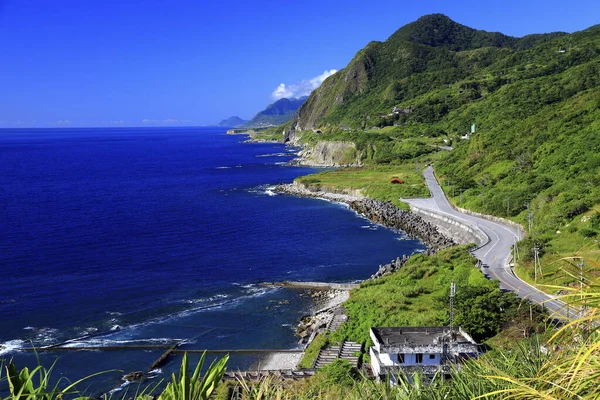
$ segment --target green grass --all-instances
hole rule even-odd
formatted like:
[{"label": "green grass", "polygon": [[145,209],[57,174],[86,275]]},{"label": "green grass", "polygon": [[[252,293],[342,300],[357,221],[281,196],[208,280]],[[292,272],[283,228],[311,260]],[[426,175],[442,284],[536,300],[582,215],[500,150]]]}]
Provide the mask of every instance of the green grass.
[{"label": "green grass", "polygon": [[318,334],[305,350],[305,352],[301,360],[298,365],[298,368],[312,368],[314,360],[316,359],[320,350],[325,347],[329,344],[329,335],[327,332],[322,334]]},{"label": "green grass", "polygon": [[[421,173],[421,165],[409,164],[396,165],[369,166],[360,168],[349,168],[325,171],[297,178],[297,182],[316,188],[333,191],[340,191],[344,189],[360,189],[364,195],[372,198],[391,202],[401,208],[409,208],[406,204],[400,201],[400,198],[423,197],[429,196],[429,192]],[[397,177],[403,180],[405,184],[390,184],[391,177]]]},{"label": "green grass", "polygon": [[515,317],[519,302],[514,294],[501,292],[498,288],[498,282],[488,280],[475,266],[476,261],[470,254],[467,246],[457,246],[441,251],[433,256],[415,255],[399,270],[382,278],[363,282],[359,288],[352,291],[349,300],[343,304],[348,311],[348,320],[336,331],[331,333],[331,341],[338,342],[344,338],[361,343],[369,343],[369,328],[376,326],[435,326],[449,323],[448,300],[450,283],[456,283],[457,289],[455,323],[462,326],[478,340],[484,340],[498,333],[502,325]]},{"label": "green grass", "polygon": [[[536,243],[542,250],[540,261],[543,273],[538,275],[537,287],[548,293],[555,294],[559,289],[554,286],[563,286],[575,288],[579,286],[579,265],[580,259],[585,259],[583,271],[586,277],[598,277],[598,270],[597,265],[600,261],[600,246],[598,240],[600,230],[598,226],[594,224],[594,217],[600,214],[600,206],[597,205],[587,212],[576,217],[568,223],[558,229],[554,235],[540,236]],[[534,240],[530,239],[521,243],[520,255],[516,267],[518,276],[531,284],[536,284],[531,248]]]}]

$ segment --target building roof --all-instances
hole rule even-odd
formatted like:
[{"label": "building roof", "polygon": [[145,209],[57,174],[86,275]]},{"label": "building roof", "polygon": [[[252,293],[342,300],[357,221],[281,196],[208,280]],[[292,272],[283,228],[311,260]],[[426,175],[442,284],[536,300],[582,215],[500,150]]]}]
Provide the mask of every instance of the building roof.
[{"label": "building roof", "polygon": [[373,338],[383,351],[391,353],[438,352],[445,344],[451,352],[465,353],[477,353],[477,344],[467,333],[460,328],[454,328],[452,335],[449,327],[431,326],[429,327],[379,327],[371,328]]}]

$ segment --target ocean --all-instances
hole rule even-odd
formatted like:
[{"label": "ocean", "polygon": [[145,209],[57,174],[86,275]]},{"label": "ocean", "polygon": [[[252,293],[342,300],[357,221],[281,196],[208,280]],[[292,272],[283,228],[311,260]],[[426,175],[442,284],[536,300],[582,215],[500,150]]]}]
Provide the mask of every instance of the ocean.
[{"label": "ocean", "polygon": [[[272,194],[271,186],[317,170],[288,164],[298,150],[278,144],[246,143],[246,136],[226,135],[223,128],[109,128],[101,129],[0,129],[0,274],[0,358],[13,359],[18,367],[37,365],[36,355],[14,349],[29,346],[39,347],[68,342],[68,347],[166,344],[185,339],[182,349],[298,349],[295,327],[300,317],[313,311],[317,305],[301,291],[262,287],[260,282],[289,280],[351,282],[367,278],[383,264],[398,256],[424,250],[422,243],[363,219],[343,205],[319,200]],[[54,378],[65,376],[72,380],[100,371],[109,371],[84,383],[89,392],[103,391],[118,385],[124,373],[146,369],[165,349],[112,351],[41,352],[38,356],[47,367],[55,361]],[[246,369],[257,363],[257,356],[232,354],[229,369]],[[180,358],[176,357],[152,376],[165,379],[178,369]]]}]

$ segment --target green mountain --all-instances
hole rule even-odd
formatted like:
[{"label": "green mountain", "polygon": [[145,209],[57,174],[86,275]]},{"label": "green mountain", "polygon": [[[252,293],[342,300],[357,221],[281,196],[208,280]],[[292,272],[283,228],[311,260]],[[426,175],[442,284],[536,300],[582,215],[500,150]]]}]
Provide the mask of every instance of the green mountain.
[{"label": "green mountain", "polygon": [[307,96],[297,98],[282,98],[273,103],[268,105],[266,109],[259,112],[250,121],[245,124],[248,127],[266,127],[279,125],[291,120],[295,113],[306,100]]},{"label": "green mountain", "polygon": [[372,42],[358,52],[346,67],[329,78],[309,97],[305,105],[293,119],[291,132],[312,129],[329,124],[359,128],[371,125],[369,119],[374,115],[390,113],[394,106],[434,91],[454,85],[467,85],[472,80],[476,79],[493,91],[505,83],[508,70],[524,62],[522,58],[533,47],[547,46],[549,51],[558,49],[559,43],[566,42],[570,36],[563,33],[557,33],[527,36],[519,39],[498,33],[491,33],[473,29],[457,23],[440,13],[426,16],[400,29],[384,42]]},{"label": "green mountain", "polygon": [[[534,35],[519,38],[472,29],[457,23],[442,15],[427,15],[400,29],[384,42],[372,42],[358,52],[346,67],[324,81],[320,88],[314,91],[286,128],[283,141],[345,140],[354,142],[365,163],[394,163],[405,162],[433,151],[432,144],[451,143],[455,150],[437,155],[436,171],[456,192],[463,191],[464,205],[473,209],[526,222],[527,204],[533,214],[538,243],[545,241],[544,235],[554,234],[575,218],[598,204],[600,196],[600,33],[600,25],[573,34],[557,33]],[[474,123],[477,132],[466,138]],[[588,228],[584,234],[594,235]]]},{"label": "green mountain", "polygon": [[239,118],[241,117],[236,116],[232,116],[219,122],[218,126],[229,127],[238,127],[247,123],[249,121]]}]

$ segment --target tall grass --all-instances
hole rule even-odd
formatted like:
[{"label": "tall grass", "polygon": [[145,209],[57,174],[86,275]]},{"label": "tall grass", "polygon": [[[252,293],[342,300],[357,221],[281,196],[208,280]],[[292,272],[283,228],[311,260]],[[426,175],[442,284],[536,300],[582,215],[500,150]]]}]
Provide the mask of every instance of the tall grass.
[{"label": "tall grass", "polygon": [[[54,362],[48,369],[41,365],[38,358],[38,366],[31,370],[25,367],[19,371],[12,360],[5,364],[4,368],[0,368],[0,382],[7,381],[9,390],[9,395],[5,400],[61,400],[64,396],[75,397],[81,397],[75,387],[87,379],[102,374],[103,372],[93,374],[68,384],[64,388],[60,388],[67,379],[64,376],[53,384],[51,378],[52,372],[57,362]],[[5,375],[1,376],[4,369]]]},{"label": "tall grass", "polygon": [[[61,400],[65,397],[79,399],[92,399],[77,389],[78,385],[87,379],[109,371],[93,374],[68,384],[63,388],[61,387],[67,379],[63,377],[53,384],[51,378],[56,362],[49,368],[42,366],[38,361],[38,366],[31,371],[26,367],[19,371],[12,361],[0,368],[0,382],[7,381],[10,394],[4,399],[0,396],[0,400]],[[153,395],[154,390],[158,387],[158,384],[138,392],[131,396],[126,392],[120,397],[125,398],[134,398],[138,400],[158,399],[163,400],[208,400],[220,383],[225,372],[228,355],[217,361],[213,361],[202,376],[200,375],[203,368],[206,354],[203,353],[192,374],[188,370],[188,361],[187,354],[184,354],[180,368],[179,376],[172,374],[172,380],[158,396]],[[114,394],[101,396],[105,400],[115,399]]]}]

